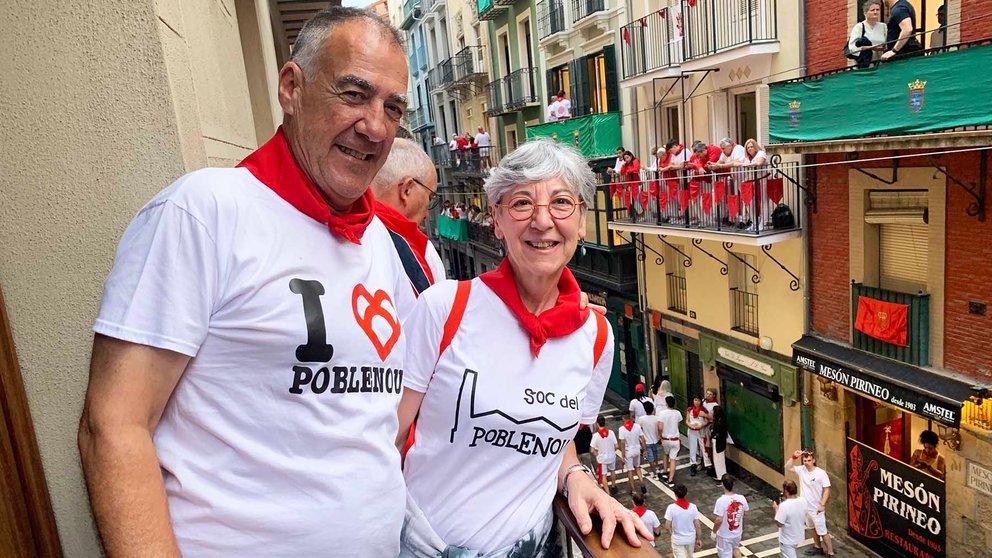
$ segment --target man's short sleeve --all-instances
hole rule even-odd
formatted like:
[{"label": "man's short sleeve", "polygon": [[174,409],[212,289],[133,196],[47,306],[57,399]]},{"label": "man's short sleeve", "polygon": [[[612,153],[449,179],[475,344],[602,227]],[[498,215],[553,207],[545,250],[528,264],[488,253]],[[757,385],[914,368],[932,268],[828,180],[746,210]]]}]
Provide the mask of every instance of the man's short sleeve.
[{"label": "man's short sleeve", "polygon": [[826,472],[822,469],[818,469],[818,478],[821,482],[822,486],[825,488],[829,488],[831,485],[829,477]]},{"label": "man's short sleeve", "polygon": [[127,228],[119,244],[111,271],[105,283],[104,298],[93,329],[97,333],[130,342],[175,351],[191,357],[195,356],[208,332],[210,319],[219,295],[219,256],[215,240],[205,224],[168,198],[154,200],[140,211]]}]

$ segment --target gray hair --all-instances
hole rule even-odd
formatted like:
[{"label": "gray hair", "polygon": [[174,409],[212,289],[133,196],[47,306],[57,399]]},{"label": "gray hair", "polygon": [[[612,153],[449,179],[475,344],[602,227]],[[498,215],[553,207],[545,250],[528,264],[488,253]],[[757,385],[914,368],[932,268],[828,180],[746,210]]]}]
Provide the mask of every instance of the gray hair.
[{"label": "gray hair", "polygon": [[[876,5],[881,9],[882,0],[866,0],[862,6],[862,12],[867,12],[872,5]],[[943,8],[943,3],[942,6]]]},{"label": "gray hair", "polygon": [[335,6],[322,10],[309,19],[302,28],[294,44],[289,60],[300,66],[306,79],[310,80],[316,75],[320,58],[324,43],[332,30],[341,24],[351,21],[362,20],[378,31],[378,38],[383,39],[405,51],[402,35],[388,21],[371,11],[364,9]]},{"label": "gray hair", "polygon": [[578,195],[585,203],[587,208],[592,206],[595,189],[595,175],[579,152],[567,144],[560,144],[548,139],[538,139],[525,143],[506,156],[492,172],[483,186],[491,206],[499,203],[504,195],[515,187],[552,178],[561,178],[572,192]]},{"label": "gray hair", "polygon": [[374,194],[379,196],[406,178],[411,177],[423,182],[427,176],[435,174],[433,163],[421,147],[413,141],[398,137],[394,142],[388,157],[371,184]]},{"label": "gray hair", "polygon": [[719,143],[719,144],[721,148],[734,145],[735,143],[733,140],[728,137],[724,137],[726,138],[721,139]]}]

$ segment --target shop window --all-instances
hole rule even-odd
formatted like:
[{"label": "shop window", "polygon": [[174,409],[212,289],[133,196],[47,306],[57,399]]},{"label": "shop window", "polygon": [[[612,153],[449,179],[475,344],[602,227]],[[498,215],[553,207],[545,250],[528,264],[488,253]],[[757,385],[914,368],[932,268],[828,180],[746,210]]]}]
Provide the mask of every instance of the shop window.
[{"label": "shop window", "polygon": [[731,325],[733,330],[757,337],[759,333],[758,324],[758,296],[756,284],[753,280],[756,275],[752,268],[756,268],[754,255],[746,254],[736,254],[736,257],[731,257],[728,263],[729,271],[730,291]]},{"label": "shop window", "polygon": [[722,405],[727,416],[728,430],[738,449],[779,471],[783,471],[784,461],[784,440],[782,418],[782,403],[775,386],[720,363],[717,370],[721,380]]},{"label": "shop window", "polygon": [[[886,191],[869,191],[868,196],[868,208],[865,214],[865,223],[874,228],[871,232],[877,234],[877,285],[883,289],[913,294],[927,291],[928,259],[928,247],[929,243],[927,194],[926,190],[890,190]],[[875,262],[868,261],[867,269]]]}]

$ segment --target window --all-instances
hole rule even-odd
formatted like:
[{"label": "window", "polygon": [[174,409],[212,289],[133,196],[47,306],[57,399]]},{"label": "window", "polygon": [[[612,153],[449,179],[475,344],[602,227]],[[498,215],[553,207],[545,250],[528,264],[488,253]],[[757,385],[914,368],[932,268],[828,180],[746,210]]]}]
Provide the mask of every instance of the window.
[{"label": "window", "polygon": [[681,137],[680,130],[680,123],[679,110],[678,106],[668,106],[664,108],[664,129],[667,135],[662,139],[662,143],[665,143],[671,139],[679,139],[680,143],[687,144],[687,142]]},{"label": "window", "polygon": [[567,65],[563,65],[549,70],[548,85],[548,90],[549,96],[557,94],[558,91],[570,91],[569,69]]},{"label": "window", "polygon": [[616,71],[615,52],[615,46],[609,45],[600,53],[576,59],[569,63],[570,97],[573,109],[573,117],[596,113],[601,113],[619,110],[619,90]]},{"label": "window", "polygon": [[609,110],[606,91],[605,58],[602,53],[588,59],[588,74],[590,77],[590,113],[604,113]]},{"label": "window", "polygon": [[[668,304],[668,309],[687,315],[687,301],[685,268],[683,264],[685,260],[683,256],[672,247],[666,245],[665,250],[665,260],[667,284]],[[678,249],[684,251],[683,247],[675,245]]]},{"label": "window", "polygon": [[874,232],[878,234],[878,286],[883,289],[913,294],[927,291],[929,233],[928,229],[927,190],[881,190],[868,192],[868,208],[865,214],[865,223],[876,228]]},{"label": "window", "polygon": [[753,280],[757,274],[752,268],[755,267],[755,256],[750,254],[728,253],[729,259],[728,263],[730,283],[731,309],[731,329],[757,337],[758,333],[758,297],[756,285]]},{"label": "window", "polygon": [[735,95],[737,124],[737,141],[742,144],[748,139],[757,137],[757,114],[755,92]]}]

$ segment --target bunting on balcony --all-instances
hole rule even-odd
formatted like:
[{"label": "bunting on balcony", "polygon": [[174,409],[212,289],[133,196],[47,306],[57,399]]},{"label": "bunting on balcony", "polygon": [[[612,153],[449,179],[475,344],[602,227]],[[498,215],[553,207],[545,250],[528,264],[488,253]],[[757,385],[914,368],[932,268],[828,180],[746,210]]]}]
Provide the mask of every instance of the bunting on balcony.
[{"label": "bunting on balcony", "polygon": [[667,8],[663,8],[659,10],[658,10],[657,14],[660,18],[664,18],[663,19],[667,17]]},{"label": "bunting on balcony", "polygon": [[697,5],[698,0],[687,0],[687,4],[691,7],[695,8]]},{"label": "bunting on balcony", "polygon": [[781,178],[776,178],[772,179],[768,179],[766,185],[768,199],[775,204],[779,204],[783,198],[784,192],[784,180]]},{"label": "bunting on balcony", "polygon": [[858,306],[855,324],[856,329],[874,338],[893,344],[901,346],[907,346],[908,327],[908,305],[888,302],[859,295]]},{"label": "bunting on balcony", "polygon": [[631,45],[631,40],[629,31],[628,26],[624,26],[621,30],[622,39],[627,45]]}]

